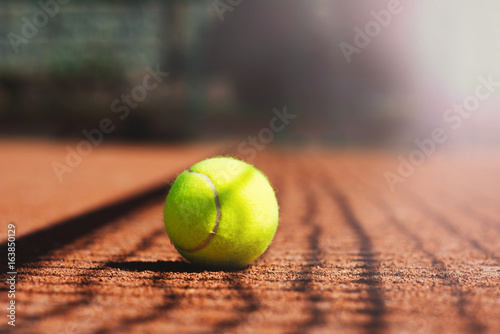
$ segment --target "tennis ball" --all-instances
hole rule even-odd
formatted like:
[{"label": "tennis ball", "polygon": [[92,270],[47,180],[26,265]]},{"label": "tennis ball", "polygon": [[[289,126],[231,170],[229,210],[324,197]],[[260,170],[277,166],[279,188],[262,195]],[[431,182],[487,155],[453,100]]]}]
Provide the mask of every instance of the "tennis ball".
[{"label": "tennis ball", "polygon": [[171,242],[182,256],[195,265],[214,268],[243,268],[259,257],[271,243],[278,226],[278,203],[273,189],[263,173],[251,165],[237,159],[226,157],[216,157],[199,162],[177,177],[168,194],[164,209],[164,223]]}]

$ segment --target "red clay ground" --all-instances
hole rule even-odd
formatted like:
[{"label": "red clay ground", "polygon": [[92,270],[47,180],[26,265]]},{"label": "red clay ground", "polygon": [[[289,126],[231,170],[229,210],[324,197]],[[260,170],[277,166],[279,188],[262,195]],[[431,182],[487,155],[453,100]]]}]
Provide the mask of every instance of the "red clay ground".
[{"label": "red clay ground", "polygon": [[[64,145],[53,143],[0,143],[2,241],[6,239],[8,222],[13,222],[17,225],[16,260],[18,279],[16,290],[16,328],[8,327],[5,315],[0,331],[15,333],[351,333],[500,333],[500,199],[498,171],[500,164],[498,152],[436,155],[393,193],[388,190],[382,172],[397,168],[397,154],[366,152],[337,152],[324,149],[304,150],[268,149],[260,154],[254,164],[266,173],[276,190],[281,211],[280,225],[274,242],[262,257],[246,269],[234,272],[197,270],[184,262],[170,243],[163,227],[162,208],[169,180],[196,161],[223,151],[221,145],[162,147],[134,147],[110,146],[97,149],[60,184],[53,174],[50,163],[64,156]],[[0,292],[4,313],[8,302],[7,288],[4,284]]]}]

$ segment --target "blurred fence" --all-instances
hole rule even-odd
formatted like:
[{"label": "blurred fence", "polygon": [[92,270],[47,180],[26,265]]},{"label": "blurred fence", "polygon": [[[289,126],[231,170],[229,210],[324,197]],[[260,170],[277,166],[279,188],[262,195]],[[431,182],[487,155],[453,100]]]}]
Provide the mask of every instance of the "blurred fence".
[{"label": "blurred fence", "polygon": [[[405,133],[405,126],[411,122],[411,113],[405,108],[404,89],[393,76],[395,64],[367,53],[349,65],[339,47],[340,41],[352,39],[354,20],[359,9],[348,1],[255,0],[251,1],[201,0],[95,1],[43,0],[39,1],[4,0],[0,11],[0,134],[39,134],[53,136],[80,136],[83,129],[96,126],[103,117],[118,116],[113,109],[124,107],[129,109],[126,119],[121,119],[113,136],[124,138],[186,139],[196,136],[246,135],[268,125],[274,107],[280,109],[285,106],[298,115],[297,121],[278,136],[298,139],[371,143],[382,141],[393,132]],[[169,76],[139,101],[126,102],[149,74],[148,68],[168,72]]]},{"label": "blurred fence", "polygon": [[185,89],[179,89],[179,77],[186,76],[190,59],[185,55],[188,48],[204,39],[203,33],[189,33],[191,27],[201,23],[188,18],[200,8],[202,1],[56,1],[52,0],[32,1],[4,1],[0,10],[0,29],[2,37],[0,47],[0,115],[2,122],[1,129],[3,133],[30,132],[52,135],[78,135],[82,128],[94,124],[110,112],[112,101],[130,94],[134,86],[141,85],[148,68],[159,69],[172,75],[172,80],[163,82],[142,101],[113,135],[127,137],[150,137],[181,138],[189,132],[193,121],[187,118]]},{"label": "blurred fence", "polygon": [[[160,56],[159,50],[166,44],[161,43],[161,29],[162,14],[165,6],[158,1],[153,2],[149,1],[73,1],[63,5],[55,1],[17,1],[3,1],[0,11],[0,26],[3,34],[0,58],[0,70],[21,72],[31,75],[35,73],[51,73],[56,72],[60,75],[71,75],[80,70],[89,63],[100,66],[100,71],[116,71],[117,66],[129,67],[142,63],[157,63]],[[102,76],[106,76],[107,72],[101,72]]]}]

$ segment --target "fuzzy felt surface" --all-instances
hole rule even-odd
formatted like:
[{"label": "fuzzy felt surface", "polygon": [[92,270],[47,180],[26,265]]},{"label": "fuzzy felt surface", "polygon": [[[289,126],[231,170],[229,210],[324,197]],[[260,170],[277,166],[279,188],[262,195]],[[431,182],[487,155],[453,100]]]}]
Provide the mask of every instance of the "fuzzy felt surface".
[{"label": "fuzzy felt surface", "polygon": [[[166,230],[171,240],[181,255],[191,262],[200,266],[238,268],[250,264],[264,252],[272,241],[278,225],[278,205],[274,191],[264,174],[251,165],[236,159],[225,157],[218,157],[205,160],[192,166],[190,170],[182,173],[175,181],[167,197],[164,212]],[[214,229],[217,219],[217,207],[212,185],[215,186],[220,204],[220,219],[217,230],[208,244],[203,245]],[[205,178],[208,177],[212,184]]]}]

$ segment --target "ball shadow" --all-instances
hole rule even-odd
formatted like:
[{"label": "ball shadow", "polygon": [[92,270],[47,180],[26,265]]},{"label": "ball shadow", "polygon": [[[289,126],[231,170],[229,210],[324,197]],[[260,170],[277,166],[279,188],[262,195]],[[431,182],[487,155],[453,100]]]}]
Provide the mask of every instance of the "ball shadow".
[{"label": "ball shadow", "polygon": [[108,267],[122,270],[139,272],[148,271],[156,272],[160,273],[164,272],[177,273],[186,273],[215,272],[230,272],[241,271],[241,269],[237,270],[233,269],[218,269],[204,268],[196,266],[187,262],[181,261],[154,261],[156,262],[148,261],[123,261],[121,262],[109,262],[105,264],[105,267]]}]

